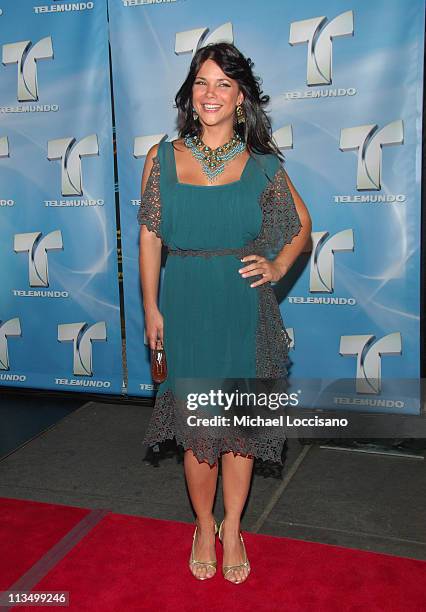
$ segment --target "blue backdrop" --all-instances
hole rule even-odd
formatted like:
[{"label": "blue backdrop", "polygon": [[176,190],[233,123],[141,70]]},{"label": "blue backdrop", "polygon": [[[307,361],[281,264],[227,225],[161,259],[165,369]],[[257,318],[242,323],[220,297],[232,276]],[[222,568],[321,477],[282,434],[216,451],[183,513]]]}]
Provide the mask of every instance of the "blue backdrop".
[{"label": "blue backdrop", "polygon": [[60,4],[49,3],[46,10],[40,12],[31,0],[21,0],[17,3],[0,3],[0,43],[3,63],[0,67],[0,262],[0,383],[7,385],[53,389],[121,393],[123,380],[117,261],[112,130],[106,2],[76,3],[82,10],[60,11]]},{"label": "blue backdrop", "polygon": [[423,39],[424,7],[420,0],[408,4],[400,0],[344,3],[340,1],[267,2],[260,7],[255,3],[218,1],[201,5],[194,0],[150,4],[134,1],[109,0],[123,242],[129,394],[149,394],[151,387],[148,356],[142,360],[143,316],[139,286],[137,252],[139,226],[136,221],[144,156],[151,145],[165,135],[171,140],[176,137],[174,97],[186,75],[192,57],[198,47],[219,40],[231,41],[255,62],[254,71],[263,78],[263,90],[271,96],[270,112],[276,141],[284,150],[287,171],[310,211],[313,221],[313,252],[302,256],[286,279],[276,285],[283,318],[293,337],[292,377],[297,387],[321,404],[377,410],[387,399],[386,410],[417,412],[419,405],[417,382],[419,376],[420,186]]},{"label": "blue backdrop", "polygon": [[[271,96],[270,111],[275,139],[286,156],[285,167],[313,217],[312,251],[303,254],[287,276],[275,286],[284,321],[293,340],[291,378],[308,403],[355,409],[418,413],[420,364],[420,203],[424,22],[423,1],[381,0],[372,3],[336,0],[285,2],[274,0],[261,4],[219,0],[201,5],[194,0],[149,3],[144,0],[108,0],[109,26],[105,0],[79,3],[48,2],[42,12],[23,0],[18,8],[2,8],[0,27],[4,66],[0,66],[0,166],[1,262],[0,329],[0,383],[38,387],[71,386],[92,380],[100,390],[146,396],[154,394],[146,343],[138,266],[138,211],[142,170],[147,150],[162,138],[176,138],[174,97],[187,73],[192,56],[199,46],[221,40],[232,42],[255,62],[254,72],[262,77],[264,92]],[[111,46],[116,124],[125,309],[127,386],[122,386],[122,363],[117,279],[107,41],[108,26]],[[19,100],[34,89],[33,65],[37,66],[38,101]],[[17,57],[26,56],[23,83],[17,80]],[[60,295],[30,295],[30,291],[54,291]],[[48,106],[48,110],[33,110],[34,105]]]}]

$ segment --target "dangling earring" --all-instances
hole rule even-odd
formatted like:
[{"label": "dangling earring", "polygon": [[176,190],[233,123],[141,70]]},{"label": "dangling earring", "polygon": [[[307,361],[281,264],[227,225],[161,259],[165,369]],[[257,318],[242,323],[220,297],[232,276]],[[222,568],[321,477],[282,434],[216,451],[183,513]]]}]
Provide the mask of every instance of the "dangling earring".
[{"label": "dangling earring", "polygon": [[240,124],[244,123],[245,121],[245,116],[244,111],[241,104],[236,107],[237,123]]},{"label": "dangling earring", "polygon": [[195,122],[198,118],[198,115],[194,107],[193,108],[193,118]]}]

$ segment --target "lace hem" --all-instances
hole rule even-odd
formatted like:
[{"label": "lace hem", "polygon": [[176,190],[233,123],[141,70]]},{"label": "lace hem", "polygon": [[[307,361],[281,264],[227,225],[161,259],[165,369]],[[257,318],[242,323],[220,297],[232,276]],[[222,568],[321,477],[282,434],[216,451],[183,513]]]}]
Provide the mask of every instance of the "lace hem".
[{"label": "lace hem", "polygon": [[161,223],[161,211],[160,178],[160,165],[158,155],[152,159],[153,165],[141,199],[141,203],[137,215],[137,219],[140,225],[146,225],[149,231],[153,231],[161,240],[162,237],[160,229]]},{"label": "lace hem", "polygon": [[153,446],[167,439],[173,439],[186,450],[191,449],[199,462],[208,462],[210,466],[215,464],[223,453],[229,452],[277,463],[282,466],[282,451],[285,440],[285,434],[275,426],[275,431],[260,432],[258,438],[254,435],[250,436],[242,430],[229,431],[227,435],[219,434],[217,427],[197,426],[191,426],[185,425],[184,420],[189,414],[183,402],[178,400],[173,392],[169,389],[156,397],[154,409],[146,432],[141,444],[147,446]]}]

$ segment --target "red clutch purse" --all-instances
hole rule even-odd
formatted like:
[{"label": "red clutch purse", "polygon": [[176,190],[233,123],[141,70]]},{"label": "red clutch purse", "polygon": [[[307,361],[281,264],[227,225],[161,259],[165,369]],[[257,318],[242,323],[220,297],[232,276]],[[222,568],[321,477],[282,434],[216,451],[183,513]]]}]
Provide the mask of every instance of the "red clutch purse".
[{"label": "red clutch purse", "polygon": [[[166,379],[167,375],[167,365],[165,352],[162,344],[160,340],[158,340],[156,349],[151,349],[151,372],[152,380],[156,383],[162,383]],[[161,348],[158,348],[159,344]]]}]

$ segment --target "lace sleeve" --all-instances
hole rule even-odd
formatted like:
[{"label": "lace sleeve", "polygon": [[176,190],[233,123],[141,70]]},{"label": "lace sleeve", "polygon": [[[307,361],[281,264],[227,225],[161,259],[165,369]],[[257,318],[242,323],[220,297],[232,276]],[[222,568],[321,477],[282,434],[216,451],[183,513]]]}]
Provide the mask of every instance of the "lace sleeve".
[{"label": "lace sleeve", "polygon": [[294,237],[299,233],[302,226],[295,204],[294,199],[290,190],[283,167],[280,164],[274,175],[273,179],[265,188],[262,192],[260,198],[260,204],[263,215],[263,221],[261,231],[256,241],[257,251],[258,252],[269,259],[275,258],[281,250],[283,246],[291,242]]},{"label": "lace sleeve", "polygon": [[149,230],[154,232],[160,238],[162,238],[160,231],[161,219],[160,175],[160,165],[158,156],[152,158],[153,165],[145,187],[140,206],[137,215],[137,219],[140,225],[145,225]]}]

